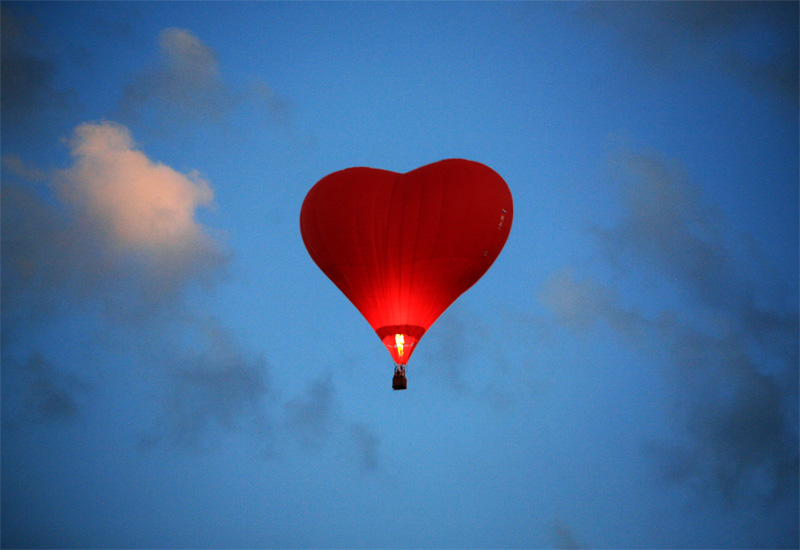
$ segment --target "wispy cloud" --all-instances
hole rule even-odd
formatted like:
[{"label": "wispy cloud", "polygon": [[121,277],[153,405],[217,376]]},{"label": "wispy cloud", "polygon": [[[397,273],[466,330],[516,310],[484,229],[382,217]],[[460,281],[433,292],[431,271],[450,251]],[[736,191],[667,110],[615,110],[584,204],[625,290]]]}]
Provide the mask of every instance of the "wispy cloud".
[{"label": "wispy cloud", "polygon": [[431,362],[431,377],[443,386],[444,390],[462,399],[473,399],[483,404],[502,409],[520,397],[520,390],[525,391],[529,389],[529,383],[521,373],[512,368],[505,348],[486,320],[462,304],[456,302],[444,313],[425,336],[425,344],[420,351],[420,362],[427,356]]},{"label": "wispy cloud", "polygon": [[297,442],[305,452],[319,453],[333,444],[344,444],[355,457],[358,469],[363,473],[375,472],[381,469],[384,459],[380,452],[381,439],[367,423],[346,419],[342,405],[337,401],[335,383],[331,372],[325,372],[308,382],[303,392],[287,400],[283,405],[283,435]]},{"label": "wispy cloud", "polygon": [[222,79],[216,53],[186,29],[168,28],[161,31],[158,40],[161,57],[156,67],[135,75],[123,91],[120,108],[123,115],[158,117],[167,116],[171,120],[183,121],[200,118],[208,118],[219,123],[236,104],[235,94]]},{"label": "wispy cloud", "polygon": [[[749,502],[775,503],[797,508],[798,435],[797,428],[798,316],[796,298],[787,302],[765,300],[764,296],[787,295],[787,291],[772,291],[782,283],[764,273],[750,279],[742,268],[718,217],[703,203],[689,179],[673,165],[651,154],[627,153],[621,157],[623,214],[613,226],[594,229],[603,252],[616,274],[612,283],[581,276],[572,268],[554,274],[541,291],[541,299],[559,320],[580,331],[603,325],[621,335],[663,367],[668,379],[674,384],[676,441],[646,442],[643,447],[664,480],[688,484],[705,495],[716,494],[727,507]],[[636,299],[626,295],[625,283],[644,280],[660,301]]]},{"label": "wispy cloud", "polygon": [[[14,381],[4,388],[5,397],[3,401],[3,427],[18,428],[26,424],[42,422],[48,423],[78,420],[81,414],[78,402],[90,388],[89,382],[72,373],[63,371],[53,365],[38,354],[33,354],[23,363],[19,363],[15,360],[6,358],[2,363],[5,372],[4,381]],[[13,397],[9,397],[9,392],[14,393]],[[10,376],[7,371],[13,371]]]},{"label": "wispy cloud", "polygon": [[46,178],[44,171],[34,166],[27,164],[17,155],[10,153],[2,155],[2,166],[10,171],[19,178],[24,181],[31,182],[43,182]]},{"label": "wispy cloud", "polygon": [[620,196],[626,215],[615,227],[594,229],[610,261],[619,267],[627,259],[645,266],[655,274],[679,279],[682,286],[693,293],[693,297],[716,307],[728,305],[733,298],[732,294],[740,285],[740,281],[731,276],[720,279],[720,275],[736,268],[721,232],[722,221],[711,206],[703,204],[696,190],[680,167],[651,155],[626,152],[616,159]]},{"label": "wispy cloud", "polygon": [[468,366],[468,346],[469,338],[467,325],[471,326],[473,330],[477,330],[477,319],[466,319],[467,311],[454,305],[449,312],[441,317],[436,324],[436,329],[429,335],[426,341],[437,360],[437,367],[435,374],[445,385],[447,389],[457,394],[462,395],[470,389],[464,377]]},{"label": "wispy cloud", "polygon": [[304,447],[311,448],[317,448],[321,447],[327,435],[332,429],[334,424],[338,420],[334,400],[335,391],[332,380],[332,375],[328,373],[320,378],[309,382],[303,395],[292,398],[285,405],[285,416],[286,424],[290,430],[299,440]]},{"label": "wispy cloud", "polygon": [[141,121],[160,131],[170,131],[175,124],[211,122],[217,124],[226,122],[235,108],[245,107],[268,120],[288,125],[290,114],[289,102],[260,79],[243,89],[226,81],[223,77],[217,53],[189,30],[171,27],[161,31],[158,38],[160,57],[155,66],[133,75],[123,91],[118,107],[119,117],[124,120]]},{"label": "wispy cloud", "polygon": [[163,409],[158,418],[158,424],[141,438],[140,443],[145,449],[160,444],[174,444],[192,450],[203,450],[218,443],[220,433],[246,431],[261,445],[262,452],[269,453],[273,427],[271,418],[269,369],[265,360],[257,357],[247,357],[236,345],[231,335],[217,321],[205,319],[197,329],[203,345],[200,349],[186,351],[166,361],[167,375],[165,379]]},{"label": "wispy cloud", "polygon": [[556,518],[551,522],[550,526],[555,544],[555,548],[566,550],[572,550],[585,548],[587,547],[579,542],[571,528],[558,518]]},{"label": "wispy cloud", "polygon": [[368,425],[362,423],[356,422],[351,425],[351,435],[354,442],[359,460],[359,464],[362,471],[374,471],[379,469],[382,463],[382,459],[379,451],[380,443],[380,439]]},{"label": "wispy cloud", "polygon": [[[797,109],[798,83],[798,50],[797,46],[798,12],[796,2],[658,2],[654,3],[591,3],[581,10],[582,17],[598,25],[604,25],[613,30],[623,46],[658,70],[674,73],[701,71],[727,74],[757,92],[774,94],[795,110]],[[741,36],[753,36],[753,41],[736,40]]]}]

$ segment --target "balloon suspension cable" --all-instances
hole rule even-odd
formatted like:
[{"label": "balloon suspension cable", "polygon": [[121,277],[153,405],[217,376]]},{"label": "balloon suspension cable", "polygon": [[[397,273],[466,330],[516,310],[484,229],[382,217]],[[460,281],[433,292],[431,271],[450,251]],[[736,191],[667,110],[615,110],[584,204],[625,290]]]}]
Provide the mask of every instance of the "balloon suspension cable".
[{"label": "balloon suspension cable", "polygon": [[405,374],[405,365],[396,364],[393,378],[392,388],[395,390],[405,390],[407,387],[407,382]]}]

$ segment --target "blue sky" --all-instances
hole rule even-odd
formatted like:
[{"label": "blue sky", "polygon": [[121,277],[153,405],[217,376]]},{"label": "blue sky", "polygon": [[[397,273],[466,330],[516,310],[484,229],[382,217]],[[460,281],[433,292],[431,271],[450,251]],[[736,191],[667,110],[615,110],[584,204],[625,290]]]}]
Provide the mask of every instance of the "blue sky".
[{"label": "blue sky", "polygon": [[[798,3],[590,3],[2,2],[2,547],[113,548],[397,548],[751,548],[798,547]],[[504,176],[515,199],[515,219],[507,245],[488,273],[450,308],[425,335],[409,365],[407,392],[391,392],[392,361],[366,321],[315,266],[302,245],[297,217],[305,194],[323,175],[355,165],[403,172],[454,156],[482,162]]]}]

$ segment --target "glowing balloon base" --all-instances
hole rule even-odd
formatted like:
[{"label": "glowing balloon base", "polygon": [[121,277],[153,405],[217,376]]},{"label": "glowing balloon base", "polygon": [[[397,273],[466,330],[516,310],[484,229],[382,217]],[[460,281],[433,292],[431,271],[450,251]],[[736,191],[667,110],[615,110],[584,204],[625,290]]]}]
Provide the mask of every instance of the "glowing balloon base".
[{"label": "glowing balloon base", "polygon": [[[414,331],[420,336],[416,337],[411,335],[406,332],[395,332],[399,327],[384,327],[376,331],[397,365],[403,365],[407,364],[414,350],[419,339],[424,332],[420,327],[418,331]],[[407,330],[410,327],[402,327]]]},{"label": "glowing balloon base", "polygon": [[395,368],[392,385],[393,390],[403,390],[407,389],[407,380],[405,376],[405,365],[396,365]]}]

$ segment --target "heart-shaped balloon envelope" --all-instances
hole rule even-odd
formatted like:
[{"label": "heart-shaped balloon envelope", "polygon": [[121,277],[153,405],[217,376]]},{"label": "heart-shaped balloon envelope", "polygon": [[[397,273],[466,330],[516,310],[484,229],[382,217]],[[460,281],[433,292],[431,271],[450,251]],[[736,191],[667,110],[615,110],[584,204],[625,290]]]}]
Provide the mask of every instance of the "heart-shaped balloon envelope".
[{"label": "heart-shaped balloon envelope", "polygon": [[448,159],[424,166],[404,174],[364,167],[348,168],[323,177],[308,193],[301,209],[300,224],[303,240],[313,260],[365,317],[389,351],[397,365],[405,365],[422,336],[448,306],[477,281],[493,263],[507,240],[513,217],[512,196],[506,183],[495,171],[480,163],[459,159]]}]

